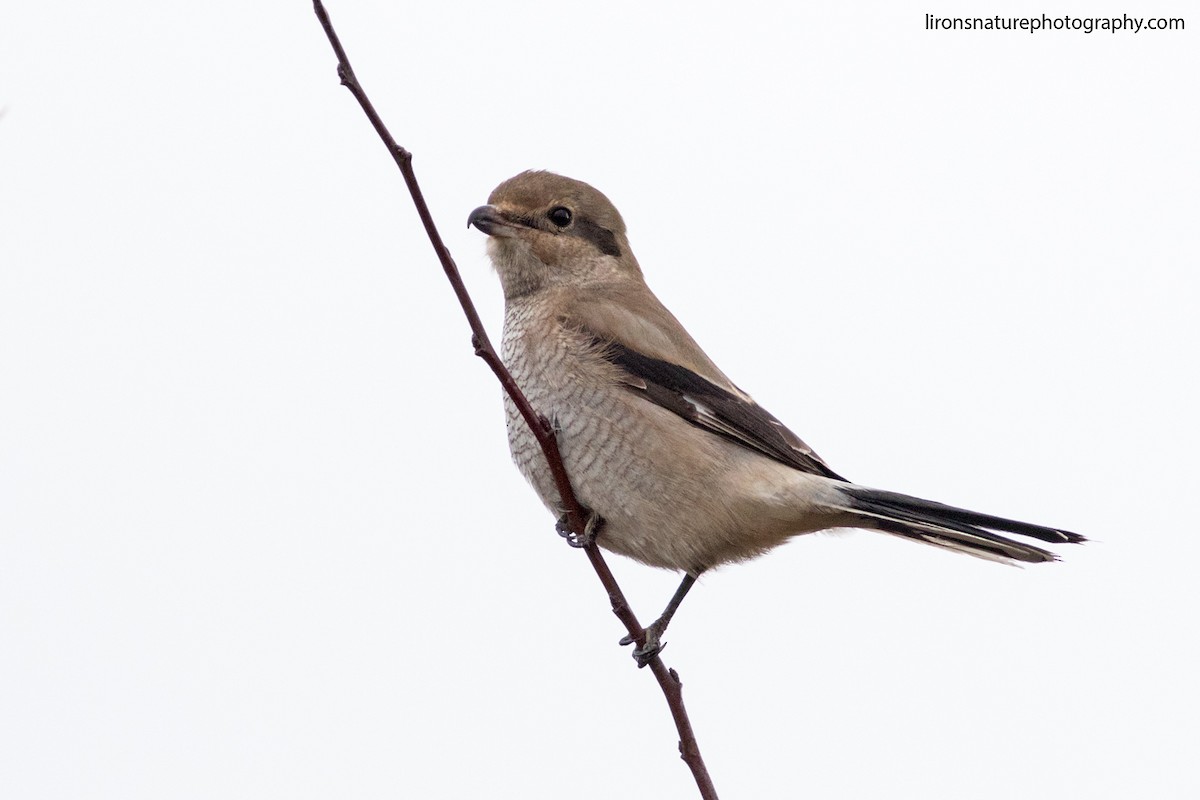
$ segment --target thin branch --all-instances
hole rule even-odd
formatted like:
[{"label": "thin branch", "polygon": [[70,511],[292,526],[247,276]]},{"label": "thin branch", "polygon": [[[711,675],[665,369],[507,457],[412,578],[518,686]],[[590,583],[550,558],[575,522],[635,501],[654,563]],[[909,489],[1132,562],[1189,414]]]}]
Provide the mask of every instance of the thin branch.
[{"label": "thin branch", "polygon": [[[534,410],[497,354],[488,337],[455,263],[438,232],[413,170],[411,153],[395,141],[368,98],[357,78],[321,0],[314,0],[314,9],[338,60],[337,72],[341,81],[355,97],[399,168],[432,245],[452,286],[470,326],[475,353],[490,367],[536,437],[548,463],[567,514],[567,527],[582,540],[587,517],[573,490],[550,424]],[[717,793],[704,763],[682,699],[682,684],[675,670],[666,667],[656,654],[648,663],[664,694],[680,736],[679,746],[681,757],[691,769],[702,799],[716,800]],[[640,646],[645,644],[645,633],[596,545],[585,540],[584,550],[608,595],[612,610]]]}]

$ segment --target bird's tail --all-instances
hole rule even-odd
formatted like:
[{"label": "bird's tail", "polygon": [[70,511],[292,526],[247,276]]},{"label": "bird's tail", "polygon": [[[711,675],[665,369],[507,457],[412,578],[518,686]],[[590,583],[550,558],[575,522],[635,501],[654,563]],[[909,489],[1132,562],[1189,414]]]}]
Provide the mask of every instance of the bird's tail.
[{"label": "bird's tail", "polygon": [[937,546],[994,561],[1038,563],[1059,560],[1057,555],[1045,549],[1001,536],[997,532],[1011,533],[1053,543],[1083,543],[1086,537],[1068,531],[984,514],[896,493],[848,484],[838,487],[848,499],[847,509],[858,519],[861,525],[912,540]]}]

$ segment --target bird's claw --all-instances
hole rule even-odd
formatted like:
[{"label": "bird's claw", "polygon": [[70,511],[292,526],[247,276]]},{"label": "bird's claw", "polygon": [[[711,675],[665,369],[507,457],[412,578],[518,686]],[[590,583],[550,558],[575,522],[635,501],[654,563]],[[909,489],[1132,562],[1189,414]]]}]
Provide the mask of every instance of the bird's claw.
[{"label": "bird's claw", "polygon": [[568,515],[564,513],[557,520],[555,526],[557,533],[566,540],[567,544],[574,548],[584,548],[594,543],[597,533],[603,522],[602,518],[595,512],[589,510],[583,534],[579,534],[571,530],[568,524]]},{"label": "bird's claw", "polygon": [[[660,640],[661,633],[655,623],[643,630],[642,634],[644,643],[634,648],[632,655],[639,668],[644,668],[665,649],[666,643]],[[620,640],[620,645],[625,646],[633,644],[637,641],[637,637],[628,634]]]}]

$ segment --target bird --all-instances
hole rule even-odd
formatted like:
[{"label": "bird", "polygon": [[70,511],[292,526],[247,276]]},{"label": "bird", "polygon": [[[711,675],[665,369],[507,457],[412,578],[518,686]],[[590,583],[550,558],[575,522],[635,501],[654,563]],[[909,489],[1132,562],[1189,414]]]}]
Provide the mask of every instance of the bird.
[{"label": "bird", "polygon": [[[551,423],[574,493],[589,513],[587,541],[650,566],[682,572],[684,578],[662,614],[645,629],[634,655],[642,667],[662,649],[661,636],[698,576],[715,567],[754,558],[799,535],[837,528],[866,529],[998,562],[1021,565],[1059,560],[1052,551],[1001,534],[1012,534],[1049,543],[1078,544],[1086,537],[1063,529],[1017,521],[853,483],[834,471],[815,451],[726,376],[650,289],[630,245],[623,217],[605,195],[587,183],[547,171],[531,169],[500,183],[467,221],[487,236],[486,251],[502,285],[505,304],[501,359],[536,412]],[[565,510],[538,442],[508,396],[504,405],[512,459],[552,514],[564,519]]]}]

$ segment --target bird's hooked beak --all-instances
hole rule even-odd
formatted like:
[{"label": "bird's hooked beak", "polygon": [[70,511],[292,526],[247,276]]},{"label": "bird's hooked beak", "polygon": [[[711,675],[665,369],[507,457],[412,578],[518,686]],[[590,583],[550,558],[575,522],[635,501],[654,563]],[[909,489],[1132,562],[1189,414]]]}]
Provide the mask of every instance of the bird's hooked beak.
[{"label": "bird's hooked beak", "polygon": [[513,237],[517,235],[518,225],[510,220],[497,208],[491,205],[484,205],[473,210],[470,214],[467,222],[468,228],[473,225],[479,230],[489,236],[506,237]]}]

